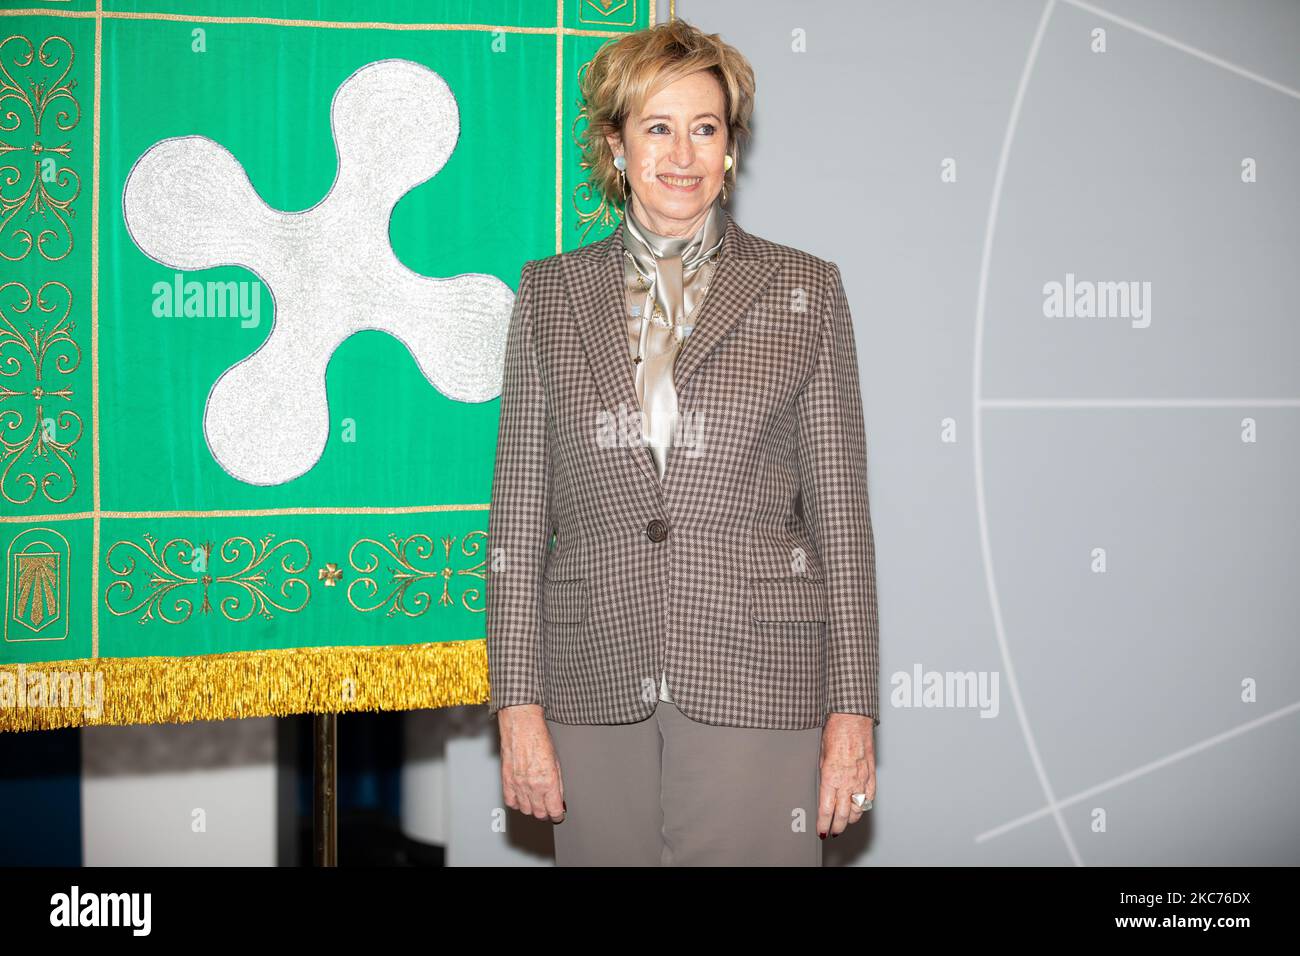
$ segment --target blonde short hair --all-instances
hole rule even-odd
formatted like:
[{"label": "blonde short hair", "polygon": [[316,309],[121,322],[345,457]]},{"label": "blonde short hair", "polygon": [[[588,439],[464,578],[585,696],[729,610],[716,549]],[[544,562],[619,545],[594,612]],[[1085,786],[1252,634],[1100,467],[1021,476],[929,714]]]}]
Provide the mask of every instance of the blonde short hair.
[{"label": "blonde short hair", "polygon": [[579,140],[583,153],[583,167],[592,170],[588,182],[611,206],[622,207],[620,172],[613,164],[614,155],[605,137],[614,133],[620,134],[627,118],[660,89],[699,70],[710,70],[718,80],[724,92],[729,151],[733,154],[733,167],[724,175],[725,188],[734,189],[740,149],[749,141],[755,88],[754,72],[746,57],[715,34],[706,34],[683,20],[676,19],[628,34],[599,48],[579,81],[587,117],[587,128]]}]

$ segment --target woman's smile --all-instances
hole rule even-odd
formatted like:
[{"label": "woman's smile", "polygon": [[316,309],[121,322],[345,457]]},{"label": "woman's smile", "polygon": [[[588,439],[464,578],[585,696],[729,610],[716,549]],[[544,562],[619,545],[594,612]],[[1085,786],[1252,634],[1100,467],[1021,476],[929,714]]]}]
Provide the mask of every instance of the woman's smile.
[{"label": "woman's smile", "polygon": [[689,177],[676,176],[664,174],[660,174],[657,178],[671,189],[687,192],[691,191],[702,181],[702,177],[697,176]]}]

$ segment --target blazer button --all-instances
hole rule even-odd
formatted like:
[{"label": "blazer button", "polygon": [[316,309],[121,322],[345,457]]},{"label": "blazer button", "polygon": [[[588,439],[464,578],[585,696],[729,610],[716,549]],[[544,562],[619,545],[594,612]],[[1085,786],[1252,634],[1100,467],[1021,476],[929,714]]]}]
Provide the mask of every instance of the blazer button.
[{"label": "blazer button", "polygon": [[666,539],[668,532],[666,523],[661,519],[656,518],[650,521],[645,529],[647,535],[652,542],[660,542]]}]

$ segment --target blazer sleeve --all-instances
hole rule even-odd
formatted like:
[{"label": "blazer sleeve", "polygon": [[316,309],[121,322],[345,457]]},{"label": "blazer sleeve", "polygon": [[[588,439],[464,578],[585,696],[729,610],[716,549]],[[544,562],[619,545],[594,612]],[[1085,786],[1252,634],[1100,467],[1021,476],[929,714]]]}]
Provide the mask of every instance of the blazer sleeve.
[{"label": "blazer sleeve", "polygon": [[829,262],[830,276],[821,319],[819,347],[813,370],[797,398],[797,448],[804,519],[821,557],[827,595],[828,713],[855,713],[873,717],[873,726],[879,725],[879,634],[873,533],[869,511],[865,431],[852,320],[838,265]]},{"label": "blazer sleeve", "polygon": [[549,542],[547,412],[534,338],[533,305],[533,261],[523,266],[506,338],[495,464],[490,504],[486,577],[486,643],[490,689],[489,713],[517,704],[543,704],[542,634],[540,620],[541,584]]}]

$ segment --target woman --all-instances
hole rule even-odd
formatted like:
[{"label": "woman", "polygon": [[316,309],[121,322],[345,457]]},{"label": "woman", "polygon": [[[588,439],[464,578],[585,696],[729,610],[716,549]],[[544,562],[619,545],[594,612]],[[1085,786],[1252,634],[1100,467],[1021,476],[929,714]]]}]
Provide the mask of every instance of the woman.
[{"label": "woman", "polygon": [[504,799],[509,807],[554,823],[559,865],[820,865],[823,842],[860,818],[875,792],[873,728],[878,722],[878,625],[862,412],[852,322],[836,265],[747,232],[723,208],[753,107],[754,72],[739,51],[677,19],[603,46],[582,81],[589,119],[585,152],[596,189],[625,212],[621,226],[603,241],[524,265],[507,340],[489,534],[487,640],[492,713],[499,715]]}]

